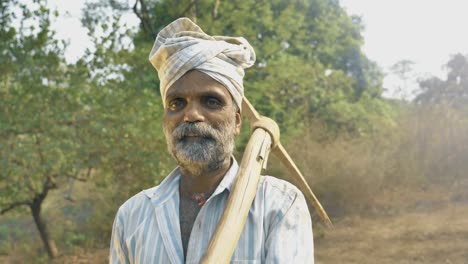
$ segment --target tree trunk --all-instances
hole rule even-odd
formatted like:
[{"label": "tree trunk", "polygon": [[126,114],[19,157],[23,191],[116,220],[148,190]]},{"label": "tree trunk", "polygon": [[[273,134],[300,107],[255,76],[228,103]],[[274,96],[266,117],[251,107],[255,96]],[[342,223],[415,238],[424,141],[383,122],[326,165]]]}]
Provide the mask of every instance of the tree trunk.
[{"label": "tree trunk", "polygon": [[41,215],[41,204],[43,200],[39,200],[41,201],[34,201],[30,208],[31,208],[32,214],[37,228],[39,232],[45,248],[48,255],[51,259],[57,256],[58,255],[58,251],[56,246],[53,240],[50,239],[46,224],[44,220]]}]

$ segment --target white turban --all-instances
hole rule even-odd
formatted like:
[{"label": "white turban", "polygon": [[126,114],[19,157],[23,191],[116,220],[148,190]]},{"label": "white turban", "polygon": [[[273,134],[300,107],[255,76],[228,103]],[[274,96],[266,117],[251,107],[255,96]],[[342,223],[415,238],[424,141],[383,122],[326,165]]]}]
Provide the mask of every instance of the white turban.
[{"label": "white turban", "polygon": [[244,91],[243,83],[244,69],[253,65],[255,61],[255,53],[252,47],[244,38],[240,37],[210,36],[203,32],[200,27],[187,18],[179,18],[168,25],[159,32],[149,56],[149,60],[157,71],[160,81],[160,90],[164,105],[167,91],[171,85],[189,71],[195,69],[208,75],[225,86],[232,96],[239,109],[241,108]]}]

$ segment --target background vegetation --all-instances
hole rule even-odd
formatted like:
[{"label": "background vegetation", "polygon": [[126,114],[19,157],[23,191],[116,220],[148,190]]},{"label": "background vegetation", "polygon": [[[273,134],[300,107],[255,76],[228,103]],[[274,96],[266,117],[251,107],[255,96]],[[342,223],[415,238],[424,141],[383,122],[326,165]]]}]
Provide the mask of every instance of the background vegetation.
[{"label": "background vegetation", "polygon": [[[168,156],[161,128],[162,109],[156,72],[146,59],[158,30],[177,17],[189,16],[209,34],[245,36],[257,51],[258,62],[246,75],[246,94],[261,113],[276,120],[281,127],[282,139],[335,222],[357,215],[370,217],[401,214],[419,208],[433,208],[442,202],[466,202],[468,159],[468,56],[456,54],[448,60],[446,80],[433,77],[420,80],[420,90],[414,101],[382,98],[382,71],[361,52],[363,27],[358,17],[349,17],[335,0],[220,1],[216,0],[139,0],[133,1],[105,0],[89,2],[83,12],[83,25],[87,27],[95,45],[76,63],[67,64],[64,59],[65,42],[57,39],[50,26],[59,14],[48,7],[46,0],[25,1],[7,0],[0,3],[0,260],[47,262],[48,258],[69,256],[92,249],[107,248],[114,215],[119,205],[134,193],[159,183],[176,166]],[[129,11],[137,15],[141,22],[138,30],[130,30],[120,18]],[[239,157],[249,136],[246,125],[236,147]],[[267,173],[289,179],[273,160]],[[318,239],[326,234],[317,220],[314,232]]]}]

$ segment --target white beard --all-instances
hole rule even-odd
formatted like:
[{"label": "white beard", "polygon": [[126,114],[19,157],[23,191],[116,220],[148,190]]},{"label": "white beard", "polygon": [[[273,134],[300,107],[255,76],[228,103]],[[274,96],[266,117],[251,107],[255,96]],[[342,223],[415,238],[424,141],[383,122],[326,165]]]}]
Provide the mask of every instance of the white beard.
[{"label": "white beard", "polygon": [[[217,170],[224,164],[225,160],[231,156],[234,149],[235,131],[235,119],[231,119],[220,125],[220,128],[215,128],[205,123],[184,123],[175,128],[173,131],[169,131],[165,124],[163,128],[170,154],[176,159],[179,165],[194,176],[199,176],[204,172]],[[197,137],[188,139],[186,135],[197,135]]]}]

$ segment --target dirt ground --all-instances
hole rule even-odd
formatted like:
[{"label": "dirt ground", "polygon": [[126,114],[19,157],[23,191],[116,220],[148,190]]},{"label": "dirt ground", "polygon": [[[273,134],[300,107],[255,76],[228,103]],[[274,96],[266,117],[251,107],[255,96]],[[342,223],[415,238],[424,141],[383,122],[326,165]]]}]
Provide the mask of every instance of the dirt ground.
[{"label": "dirt ground", "polygon": [[[336,222],[333,230],[329,230],[315,239],[315,254],[316,264],[377,264],[397,263],[402,264],[434,263],[451,264],[468,264],[468,203],[447,204],[436,209],[424,208],[411,212],[393,216],[363,217],[348,217]],[[107,263],[108,247],[100,249],[87,251],[81,250],[72,255],[61,256],[52,263],[68,263],[72,264],[91,263]],[[21,257],[15,257],[0,257],[0,263],[24,263]]]},{"label": "dirt ground", "polygon": [[402,264],[432,263],[463,264],[468,263],[468,204],[457,205],[451,204],[435,210],[409,213],[392,217],[364,218],[355,217],[345,219],[335,224],[334,230],[326,232],[324,238],[316,239],[315,250],[316,264],[348,263],[375,264],[397,263]]}]

